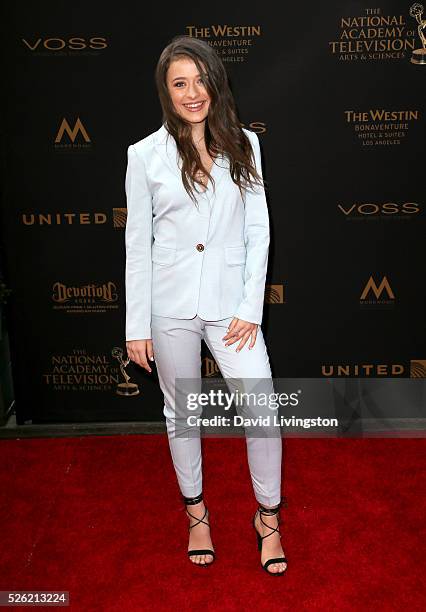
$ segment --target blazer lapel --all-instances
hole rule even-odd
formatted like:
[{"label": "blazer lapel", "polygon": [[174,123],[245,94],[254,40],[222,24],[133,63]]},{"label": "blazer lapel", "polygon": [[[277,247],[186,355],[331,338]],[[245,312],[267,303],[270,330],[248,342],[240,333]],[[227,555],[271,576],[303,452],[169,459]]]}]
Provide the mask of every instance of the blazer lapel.
[{"label": "blazer lapel", "polygon": [[[181,178],[181,161],[174,137],[166,130],[164,123],[154,134],[154,142],[155,148],[163,161],[175,175]],[[214,179],[216,188],[222,179],[229,171],[230,166],[228,158],[220,153],[214,162],[211,173]]]},{"label": "blazer lapel", "polygon": [[173,173],[180,177],[181,177],[181,172],[178,163],[178,153],[175,141],[172,135],[168,133],[163,123],[163,125],[154,134],[154,144],[157,152],[165,163]]}]

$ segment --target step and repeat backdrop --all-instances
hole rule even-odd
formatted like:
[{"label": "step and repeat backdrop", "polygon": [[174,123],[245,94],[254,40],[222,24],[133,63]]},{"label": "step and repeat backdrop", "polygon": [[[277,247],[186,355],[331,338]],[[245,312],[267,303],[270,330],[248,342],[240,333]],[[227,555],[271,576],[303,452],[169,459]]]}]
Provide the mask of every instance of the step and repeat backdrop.
[{"label": "step and repeat backdrop", "polygon": [[[154,81],[154,67],[163,48],[178,33],[204,39],[215,49],[225,64],[243,125],[259,134],[271,224],[271,241],[263,323],[274,377],[426,377],[424,268],[424,222],[425,188],[424,170],[426,67],[426,11],[420,3],[381,0],[378,4],[333,0],[323,3],[221,2],[163,7],[131,1],[111,5],[101,2],[9,2],[5,10],[3,44],[7,65],[6,113],[4,118],[2,236],[5,280],[13,291],[10,300],[12,348],[18,422],[161,421],[163,404],[155,368],[152,375],[131,363],[126,366],[124,289],[126,202],[124,187],[128,146],[160,128],[162,117]],[[216,362],[203,346],[202,377],[220,376]],[[122,394],[127,374],[134,395]]]}]

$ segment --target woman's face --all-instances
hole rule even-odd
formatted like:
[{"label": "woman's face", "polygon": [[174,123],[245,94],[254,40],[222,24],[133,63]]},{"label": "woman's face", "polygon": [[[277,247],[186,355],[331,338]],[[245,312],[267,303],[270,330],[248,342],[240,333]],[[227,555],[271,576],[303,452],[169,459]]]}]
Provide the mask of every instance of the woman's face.
[{"label": "woman's face", "polygon": [[210,102],[210,98],[198,72],[196,65],[192,59],[188,57],[175,60],[171,62],[167,74],[167,86],[172,102],[177,113],[185,120],[192,123],[198,123],[203,121],[207,118]]}]

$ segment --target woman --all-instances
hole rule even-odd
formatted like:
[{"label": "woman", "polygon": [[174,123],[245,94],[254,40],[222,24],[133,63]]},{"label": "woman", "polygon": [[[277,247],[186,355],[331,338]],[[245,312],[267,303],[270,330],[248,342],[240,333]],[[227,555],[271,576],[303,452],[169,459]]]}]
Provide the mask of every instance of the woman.
[{"label": "woman", "polygon": [[[258,137],[255,133],[241,128],[223,64],[215,51],[206,42],[187,36],[176,36],[162,52],[156,68],[156,82],[163,113],[163,124],[159,129],[128,148],[126,191],[128,212],[126,230],[126,345],[129,358],[151,373],[150,361],[155,361],[162,391],[170,450],[189,520],[188,556],[193,563],[206,567],[215,559],[206,506],[202,497],[201,447],[199,431],[195,426],[183,425],[185,419],[176,401],[176,379],[201,380],[200,340],[205,340],[224,377],[244,380],[243,389],[248,389],[247,379],[260,378],[272,389],[271,370],[261,328],[265,281],[269,246],[269,219],[263,185]],[[246,432],[248,459],[255,495],[259,505],[253,520],[261,556],[261,565],[270,574],[281,575],[287,566],[280,540],[279,526],[282,444],[280,432],[264,427],[259,434],[249,437]]]}]

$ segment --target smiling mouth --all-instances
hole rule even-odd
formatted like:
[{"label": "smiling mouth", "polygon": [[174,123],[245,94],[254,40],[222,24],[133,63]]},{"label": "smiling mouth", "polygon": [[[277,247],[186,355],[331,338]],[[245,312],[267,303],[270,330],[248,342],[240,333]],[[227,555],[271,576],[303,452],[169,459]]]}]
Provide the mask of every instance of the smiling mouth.
[{"label": "smiling mouth", "polygon": [[192,112],[196,112],[200,110],[204,105],[205,104],[205,100],[202,101],[197,103],[191,103],[183,104],[184,107],[188,110]]}]

